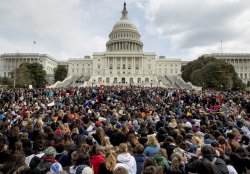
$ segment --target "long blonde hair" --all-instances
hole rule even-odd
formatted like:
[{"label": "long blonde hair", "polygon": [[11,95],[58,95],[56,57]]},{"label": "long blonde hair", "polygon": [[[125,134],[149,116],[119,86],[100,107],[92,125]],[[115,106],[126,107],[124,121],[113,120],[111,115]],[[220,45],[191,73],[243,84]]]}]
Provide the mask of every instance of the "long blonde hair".
[{"label": "long blonde hair", "polygon": [[112,154],[109,154],[107,158],[105,160],[105,165],[108,171],[113,172],[117,161],[116,156]]},{"label": "long blonde hair", "polygon": [[149,146],[153,146],[154,147],[159,146],[159,144],[155,136],[151,135],[152,136],[148,136],[148,139],[146,144]]},{"label": "long blonde hair", "polygon": [[108,136],[104,136],[101,143],[103,147],[104,146],[112,146],[112,144],[110,142],[110,138]]}]

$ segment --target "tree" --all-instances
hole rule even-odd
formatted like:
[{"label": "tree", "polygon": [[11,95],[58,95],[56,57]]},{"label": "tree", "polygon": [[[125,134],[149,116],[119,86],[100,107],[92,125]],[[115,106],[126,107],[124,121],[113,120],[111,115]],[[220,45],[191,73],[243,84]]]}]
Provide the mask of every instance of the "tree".
[{"label": "tree", "polygon": [[230,89],[241,89],[245,86],[239,78],[236,73],[234,67],[230,64],[226,63],[225,61],[216,59],[212,57],[200,57],[198,59],[188,63],[188,64],[182,67],[182,76],[185,81],[189,81],[193,84],[198,86],[202,86],[204,88],[210,88],[223,90]]},{"label": "tree", "polygon": [[54,74],[54,80],[55,82],[60,81],[62,81],[67,77],[68,73],[68,68],[67,70],[66,66],[62,65],[57,65],[59,66],[55,69]]},{"label": "tree", "polygon": [[19,87],[24,87],[27,85],[31,85],[36,88],[44,88],[46,85],[46,78],[45,80],[46,75],[46,71],[44,70],[42,65],[38,63],[22,63],[17,69],[12,72],[13,76],[16,80],[16,86]]}]

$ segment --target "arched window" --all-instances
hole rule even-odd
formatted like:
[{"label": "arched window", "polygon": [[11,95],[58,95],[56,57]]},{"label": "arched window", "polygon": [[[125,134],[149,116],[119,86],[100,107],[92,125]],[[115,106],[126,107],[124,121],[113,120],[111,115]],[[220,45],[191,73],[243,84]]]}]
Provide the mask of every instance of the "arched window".
[{"label": "arched window", "polygon": [[137,81],[139,83],[141,83],[141,78],[138,78]]},{"label": "arched window", "polygon": [[117,78],[114,78],[114,83],[117,83]]},{"label": "arched window", "polygon": [[130,84],[133,83],[133,78],[130,78],[129,80]]}]

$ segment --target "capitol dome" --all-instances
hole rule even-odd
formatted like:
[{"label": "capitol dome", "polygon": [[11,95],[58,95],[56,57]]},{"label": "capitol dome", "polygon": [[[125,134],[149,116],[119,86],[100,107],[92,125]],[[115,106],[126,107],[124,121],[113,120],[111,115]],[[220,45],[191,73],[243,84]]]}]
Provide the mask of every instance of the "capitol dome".
[{"label": "capitol dome", "polygon": [[143,44],[140,40],[140,35],[134,23],[128,19],[128,12],[126,9],[126,3],[124,3],[124,7],[122,12],[122,16],[120,20],[115,24],[110,34],[109,35],[109,40],[106,45],[107,52],[108,51],[123,51],[142,52],[143,50]]}]

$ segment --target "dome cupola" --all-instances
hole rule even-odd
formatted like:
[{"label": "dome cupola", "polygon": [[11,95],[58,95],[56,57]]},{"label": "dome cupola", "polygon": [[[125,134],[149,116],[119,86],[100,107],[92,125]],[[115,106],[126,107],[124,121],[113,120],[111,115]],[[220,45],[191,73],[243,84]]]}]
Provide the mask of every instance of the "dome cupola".
[{"label": "dome cupola", "polygon": [[126,2],[124,2],[124,7],[122,11],[122,16],[120,20],[115,24],[110,34],[109,35],[109,40],[106,44],[106,49],[108,52],[113,51],[119,52],[124,51],[137,52],[142,52],[143,50],[143,44],[140,40],[140,35],[134,23],[128,19],[128,12],[126,8]]}]

